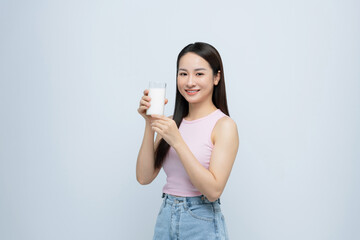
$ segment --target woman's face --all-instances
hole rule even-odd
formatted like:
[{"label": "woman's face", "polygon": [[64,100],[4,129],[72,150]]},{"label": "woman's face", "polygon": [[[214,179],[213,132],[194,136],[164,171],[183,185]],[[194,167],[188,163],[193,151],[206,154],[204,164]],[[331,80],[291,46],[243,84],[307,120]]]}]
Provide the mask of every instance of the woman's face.
[{"label": "woman's face", "polygon": [[189,52],[184,55],[180,58],[177,79],[177,86],[179,91],[184,98],[190,103],[198,103],[204,101],[211,101],[212,97],[213,89],[214,85],[218,84],[220,77],[220,73],[214,76],[213,72],[208,62],[204,59],[195,53]]}]

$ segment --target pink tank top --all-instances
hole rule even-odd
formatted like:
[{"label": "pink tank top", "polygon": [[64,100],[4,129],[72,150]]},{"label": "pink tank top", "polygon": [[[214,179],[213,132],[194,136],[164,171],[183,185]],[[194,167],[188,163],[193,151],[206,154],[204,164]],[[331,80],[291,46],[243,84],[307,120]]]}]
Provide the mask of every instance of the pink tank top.
[{"label": "pink tank top", "polygon": [[[191,121],[183,119],[181,125],[180,123],[179,131],[191,151],[199,162],[207,169],[209,168],[210,160],[213,147],[214,147],[211,140],[211,133],[217,121],[226,115],[219,109],[218,109],[208,115],[202,118]],[[169,151],[164,160],[163,168],[167,176],[167,182],[163,188],[163,192],[173,195],[189,197],[202,195],[193,185],[179,157],[174,149],[170,147]]]}]

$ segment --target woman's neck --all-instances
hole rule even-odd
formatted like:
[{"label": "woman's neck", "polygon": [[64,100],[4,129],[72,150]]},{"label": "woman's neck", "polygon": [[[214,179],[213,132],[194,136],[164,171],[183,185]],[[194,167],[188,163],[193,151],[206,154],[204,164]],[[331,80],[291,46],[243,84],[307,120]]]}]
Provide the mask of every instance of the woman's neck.
[{"label": "woman's neck", "polygon": [[185,119],[190,121],[198,119],[206,116],[213,112],[217,109],[215,105],[211,102],[205,103],[206,102],[201,103],[191,104],[189,102],[189,112]]}]

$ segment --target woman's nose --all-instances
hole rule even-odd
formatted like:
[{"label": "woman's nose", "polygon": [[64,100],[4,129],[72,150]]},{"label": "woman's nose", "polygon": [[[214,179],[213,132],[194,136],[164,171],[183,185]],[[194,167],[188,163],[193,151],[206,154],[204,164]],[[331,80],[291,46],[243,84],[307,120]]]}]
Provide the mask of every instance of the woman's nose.
[{"label": "woman's nose", "polygon": [[189,75],[187,81],[187,87],[191,87],[195,85],[195,83],[192,75]]}]

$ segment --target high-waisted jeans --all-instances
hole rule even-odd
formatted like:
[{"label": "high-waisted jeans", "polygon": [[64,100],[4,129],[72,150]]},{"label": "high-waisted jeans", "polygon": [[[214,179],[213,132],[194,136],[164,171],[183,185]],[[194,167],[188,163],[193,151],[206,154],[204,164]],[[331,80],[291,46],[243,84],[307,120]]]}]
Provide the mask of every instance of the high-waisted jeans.
[{"label": "high-waisted jeans", "polygon": [[163,194],[164,199],[159,212],[156,223],[153,240],[228,240],[228,236],[226,227],[224,217],[221,211],[219,199],[214,202],[210,202],[205,196],[189,197],[178,197],[167,194]]}]

